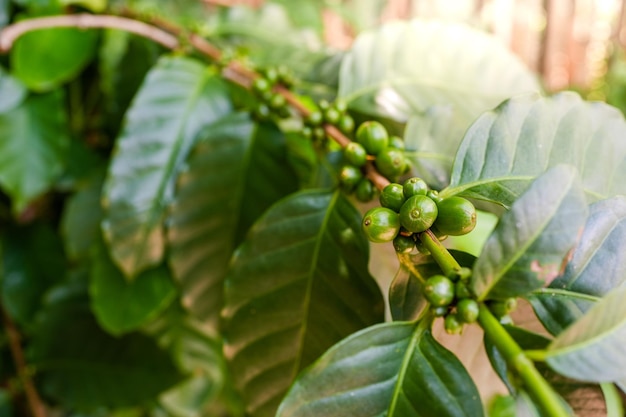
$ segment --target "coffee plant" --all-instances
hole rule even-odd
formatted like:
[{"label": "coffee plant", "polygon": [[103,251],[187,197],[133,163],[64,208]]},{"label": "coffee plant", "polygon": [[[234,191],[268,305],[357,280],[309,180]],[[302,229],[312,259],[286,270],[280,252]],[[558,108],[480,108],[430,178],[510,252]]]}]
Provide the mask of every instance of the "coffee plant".
[{"label": "coffee plant", "polygon": [[[336,51],[322,43],[321,1],[269,2],[259,8],[203,6],[200,1],[0,0],[0,285],[2,328],[0,332],[0,416],[351,416],[566,416],[590,411],[578,398],[582,386],[602,399],[592,411],[611,416],[623,415],[621,397],[626,385],[626,180],[626,121],[617,109],[570,92],[547,94],[521,62],[489,35],[465,25],[417,20],[372,25],[381,2],[334,5],[359,34],[348,51]],[[487,396],[482,379],[460,359],[465,341],[453,349],[448,342],[471,336],[480,338],[485,362],[501,380],[501,393]],[[377,273],[394,267],[389,280]]]}]

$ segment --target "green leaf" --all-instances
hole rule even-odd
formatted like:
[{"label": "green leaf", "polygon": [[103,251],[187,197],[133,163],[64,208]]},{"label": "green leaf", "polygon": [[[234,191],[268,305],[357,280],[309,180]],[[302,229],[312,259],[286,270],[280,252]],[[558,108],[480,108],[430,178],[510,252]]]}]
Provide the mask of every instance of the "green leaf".
[{"label": "green leaf", "polygon": [[97,31],[72,28],[50,28],[27,32],[18,39],[11,50],[10,59],[14,75],[24,83],[29,88],[38,92],[51,91],[68,81],[76,77],[94,57],[98,35]]},{"label": "green leaf", "polygon": [[114,261],[128,278],[132,278],[145,269],[160,263],[164,254],[165,237],[162,225],[168,204],[173,200],[175,179],[200,130],[231,111],[231,105],[227,95],[227,90],[220,78],[198,61],[181,57],[165,57],[150,71],[126,116],[125,127],[117,141],[104,190],[104,201],[105,217],[102,227]]},{"label": "green leaf", "polygon": [[622,286],[612,291],[596,304],[581,318],[558,335],[548,347],[546,358],[548,365],[557,372],[568,377],[585,381],[602,382],[622,381],[626,380],[626,358],[622,351],[626,338],[626,304],[623,299],[626,295],[626,287]]},{"label": "green leaf", "polygon": [[61,222],[61,232],[64,239],[64,248],[69,258],[76,259],[86,258],[89,254],[92,244],[98,240],[100,235],[100,224],[103,215],[100,203],[100,198],[103,181],[103,175],[95,175],[81,190],[67,199],[63,212]]},{"label": "green leaf", "polygon": [[0,264],[1,289],[2,304],[11,317],[23,326],[29,327],[35,315],[42,305],[44,295],[53,285],[61,281],[65,274],[65,259],[60,240],[53,230],[47,225],[40,224],[22,227],[10,227],[3,230],[2,249]]},{"label": "green leaf", "polygon": [[92,309],[100,325],[111,334],[118,335],[135,330],[155,317],[171,303],[176,294],[176,289],[167,268],[163,266],[143,271],[133,281],[128,281],[110,259],[104,247],[100,246],[93,253],[90,292]]},{"label": "green leaf", "polygon": [[247,412],[253,416],[273,416],[283,395],[299,371],[316,359],[328,348],[349,334],[383,319],[383,300],[379,289],[368,271],[369,245],[361,231],[361,214],[338,192],[332,193],[318,190],[299,192],[273,205],[250,231],[248,237],[235,253],[226,279],[225,306],[223,313],[225,324],[225,353],[233,372],[236,386],[243,394]]},{"label": "green leaf", "polygon": [[548,284],[558,276],[564,260],[576,242],[587,216],[587,204],[576,171],[569,166],[560,165],[551,169],[539,177],[530,187],[512,206],[510,210],[503,214],[492,235],[488,238],[474,266],[470,286],[480,301],[487,298],[496,299],[522,295]]},{"label": "green leaf", "polygon": [[626,142],[622,139],[626,134],[626,121],[618,110],[602,103],[583,101],[576,93],[564,92],[550,97],[540,97],[529,95],[512,98],[495,109],[482,115],[468,130],[459,148],[453,168],[450,187],[439,193],[443,197],[459,194],[495,202],[508,207],[528,186],[533,179],[551,167],[561,164],[568,164],[578,168],[584,188],[591,200],[626,193],[626,183],[622,180],[626,164]]},{"label": "green leaf", "polygon": [[62,404],[68,409],[90,410],[130,406],[156,399],[157,395],[181,380],[181,375],[174,365],[169,355],[158,347],[154,340],[142,334],[132,334],[119,337],[114,337],[102,331],[89,311],[87,293],[66,292],[53,299],[39,317],[30,345],[30,363],[36,367],[39,385],[46,396]]},{"label": "green leaf", "polygon": [[0,391],[0,417],[10,417],[14,416],[13,408],[11,399],[11,395],[9,391],[3,388]]},{"label": "green leaf", "polygon": [[386,24],[375,31],[365,32],[358,36],[342,64],[339,87],[339,96],[350,102],[350,107],[361,112],[389,117],[398,121],[407,121],[411,115],[421,114],[434,106],[451,106],[453,113],[448,139],[457,144],[464,131],[479,114],[494,107],[503,100],[516,94],[540,90],[533,76],[513,54],[495,38],[483,32],[464,25],[415,19],[411,21],[398,21]]},{"label": "green leaf", "polygon": [[42,95],[30,96],[19,106],[0,114],[0,185],[11,198],[14,212],[19,213],[35,198],[48,189],[61,174],[64,164],[65,154],[69,141],[66,128],[66,117],[63,104],[63,95],[58,92]]},{"label": "green leaf", "polygon": [[0,29],[7,25],[10,19],[9,9],[10,7],[10,0],[0,0]]},{"label": "green leaf", "polygon": [[101,13],[105,11],[107,6],[107,0],[59,0],[60,4],[66,6],[77,5],[96,13]]},{"label": "green leaf", "polygon": [[590,213],[582,234],[562,275],[555,279],[545,291],[531,296],[530,300],[536,313],[546,328],[553,334],[558,334],[584,314],[594,303],[595,297],[601,297],[613,289],[621,286],[626,278],[626,197],[619,196],[597,202],[590,207]]},{"label": "green leaf", "polygon": [[[26,97],[28,92],[24,85],[18,80],[9,74],[0,66],[0,90],[3,94],[0,94],[0,114],[10,111],[20,105]],[[0,20],[1,18],[1,11],[0,13]]]},{"label": "green leaf", "polygon": [[483,410],[478,391],[470,376],[457,358],[434,339],[424,323],[404,322],[395,322],[373,326],[347,338],[331,348],[318,361],[299,376],[280,406],[277,417],[323,416],[327,417],[352,416],[366,417],[385,416],[483,416]]},{"label": "green leaf", "polygon": [[183,291],[183,303],[194,315],[205,323],[218,327],[220,311],[223,306],[223,282],[232,253],[251,225],[271,204],[297,189],[297,182],[294,174],[287,164],[285,138],[279,130],[270,125],[255,125],[250,119],[248,113],[236,113],[227,116],[206,127],[199,135],[199,140],[188,159],[185,171],[179,176],[175,199],[170,208],[168,227],[169,263]]}]

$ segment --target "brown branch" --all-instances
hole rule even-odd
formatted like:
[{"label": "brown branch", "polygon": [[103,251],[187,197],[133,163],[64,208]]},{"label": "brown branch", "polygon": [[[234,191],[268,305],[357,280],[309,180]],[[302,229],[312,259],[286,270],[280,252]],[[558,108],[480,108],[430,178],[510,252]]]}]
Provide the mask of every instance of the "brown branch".
[{"label": "brown branch", "polygon": [[45,406],[39,395],[29,372],[22,348],[21,343],[21,336],[14,323],[4,309],[0,307],[0,313],[2,317],[2,321],[5,327],[10,349],[20,381],[22,382],[29,406],[34,417],[47,417]]},{"label": "brown branch", "polygon": [[57,27],[74,27],[83,29],[94,28],[106,28],[123,30],[150,39],[159,44],[169,49],[174,49],[179,48],[180,44],[177,38],[171,34],[161,29],[136,20],[116,16],[104,15],[80,14],[36,18],[20,21],[5,27],[0,33],[0,53],[6,53],[10,51],[15,41],[21,36],[31,31]]}]

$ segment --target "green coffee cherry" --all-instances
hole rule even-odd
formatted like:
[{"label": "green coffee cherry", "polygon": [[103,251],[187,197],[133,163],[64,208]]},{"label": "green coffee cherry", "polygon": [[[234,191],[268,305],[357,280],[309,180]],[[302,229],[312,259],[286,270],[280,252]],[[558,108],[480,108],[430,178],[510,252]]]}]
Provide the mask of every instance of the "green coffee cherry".
[{"label": "green coffee cherry", "polygon": [[337,111],[341,113],[345,113],[347,111],[348,107],[347,103],[345,100],[341,99],[337,99],[332,105]]},{"label": "green coffee cherry", "polygon": [[437,202],[438,216],[433,226],[441,233],[448,235],[457,236],[466,234],[473,230],[476,224],[476,211],[474,206],[469,200],[457,196],[453,196]]},{"label": "green coffee cherry", "polygon": [[396,148],[388,147],[377,153],[375,160],[375,164],[379,172],[388,179],[394,179],[401,175],[404,172],[406,163],[403,151]]},{"label": "green coffee cherry", "polygon": [[252,89],[257,95],[262,96],[266,93],[272,90],[272,85],[266,78],[260,77],[255,79],[254,79],[252,83]]},{"label": "green coffee cherry", "polygon": [[397,149],[404,150],[405,148],[405,144],[403,139],[397,136],[391,136],[389,140],[389,145],[387,146],[392,147]]},{"label": "green coffee cherry", "polygon": [[431,310],[436,317],[441,317],[445,316],[448,312],[449,310],[448,306],[441,306],[439,307],[432,307]]},{"label": "green coffee cherry", "polygon": [[430,228],[436,219],[438,214],[436,203],[428,197],[421,195],[414,195],[406,200],[402,206],[400,212],[400,219],[402,226],[412,233],[420,233]]},{"label": "green coffee cherry", "polygon": [[506,316],[517,308],[517,299],[512,297],[503,300],[493,300],[488,303],[488,308],[497,318],[501,318]]},{"label": "green coffee cherry", "polygon": [[444,320],[444,328],[447,334],[460,334],[462,331],[463,325],[455,314],[448,314]]},{"label": "green coffee cherry", "polygon": [[324,119],[323,114],[321,111],[312,111],[305,119],[305,123],[309,125],[314,127],[319,126],[322,124]]},{"label": "green coffee cherry", "polygon": [[346,191],[351,192],[363,178],[363,174],[360,169],[354,166],[350,165],[345,165],[340,169],[339,176],[339,181]]},{"label": "green coffee cherry", "polygon": [[277,82],[278,80],[278,73],[276,68],[272,67],[268,67],[263,70],[263,74],[265,78],[269,83],[273,84]]},{"label": "green coffee cherry", "polygon": [[393,241],[393,245],[396,252],[400,254],[407,254],[412,252],[415,247],[415,243],[414,239],[410,236],[405,236],[398,234]]},{"label": "green coffee cherry", "polygon": [[478,303],[474,300],[469,298],[464,298],[457,303],[457,316],[459,320],[464,323],[472,323],[476,321],[478,317],[479,313],[479,307]]},{"label": "green coffee cherry", "polygon": [[423,290],[425,298],[435,307],[448,306],[453,300],[455,295],[454,284],[450,279],[442,275],[434,275],[427,279],[424,284]]},{"label": "green coffee cherry", "polygon": [[372,182],[368,178],[364,178],[359,181],[356,187],[355,192],[355,196],[359,201],[363,202],[367,202],[371,201],[374,197],[375,193],[375,188]]},{"label": "green coffee cherry", "polygon": [[278,93],[273,93],[270,98],[269,102],[268,103],[269,107],[275,110],[281,109],[287,105],[286,100],[284,96]]},{"label": "green coffee cherry", "polygon": [[359,126],[356,132],[356,141],[362,144],[369,154],[376,155],[386,148],[387,148],[389,139],[387,130],[380,122],[374,121],[367,121]]},{"label": "green coffee cherry", "polygon": [[455,283],[455,295],[457,299],[462,299],[469,298],[471,297],[471,293],[466,283],[460,280]]},{"label": "green coffee cherry", "polygon": [[337,124],[341,117],[341,113],[334,108],[330,106],[324,113],[324,120],[326,123],[333,124],[333,125]]},{"label": "green coffee cherry", "polygon": [[426,194],[427,196],[437,203],[438,202],[442,200],[442,199],[439,195],[438,191],[434,190],[428,190]]},{"label": "green coffee cherry", "polygon": [[366,164],[367,158],[367,153],[364,147],[360,144],[356,142],[349,142],[344,149],[344,156],[347,162],[355,166],[360,167]]},{"label": "green coffee cherry", "polygon": [[401,185],[396,183],[391,183],[384,187],[379,197],[380,204],[385,207],[389,208],[397,212],[400,212],[400,210],[405,201],[405,198],[403,193],[403,189]]},{"label": "green coffee cherry", "polygon": [[413,177],[406,180],[403,184],[403,192],[406,199],[415,195],[427,195],[428,187],[425,181],[417,177]]},{"label": "green coffee cherry", "polygon": [[390,209],[382,207],[376,207],[368,211],[363,218],[362,223],[362,229],[369,240],[376,243],[388,242],[392,241],[397,236],[400,229],[399,215],[397,213]]},{"label": "green coffee cherry", "polygon": [[337,123],[337,128],[342,132],[345,134],[350,134],[354,131],[355,125],[354,119],[349,115],[347,114],[343,114]]},{"label": "green coffee cherry", "polygon": [[271,114],[272,114],[271,110],[267,105],[263,103],[259,103],[254,109],[253,114],[253,116],[256,120],[261,121],[269,120],[271,118]]}]

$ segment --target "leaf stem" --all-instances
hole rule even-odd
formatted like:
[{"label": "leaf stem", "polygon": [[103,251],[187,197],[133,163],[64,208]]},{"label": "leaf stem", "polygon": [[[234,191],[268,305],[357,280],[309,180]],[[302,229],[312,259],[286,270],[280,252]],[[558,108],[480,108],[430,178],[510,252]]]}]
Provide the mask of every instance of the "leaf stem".
[{"label": "leaf stem", "polygon": [[562,403],[562,401],[552,387],[543,377],[536,368],[533,362],[524,352],[521,348],[492,314],[483,302],[481,303],[478,321],[489,339],[496,347],[500,352],[513,372],[515,372],[521,379],[527,392],[545,415],[551,417],[569,417],[570,415]]},{"label": "leaf stem", "polygon": [[461,267],[454,257],[450,253],[441,243],[431,230],[429,229],[419,235],[419,238],[423,244],[430,252],[433,258],[441,268],[445,275],[449,275],[452,273],[461,269]]}]

